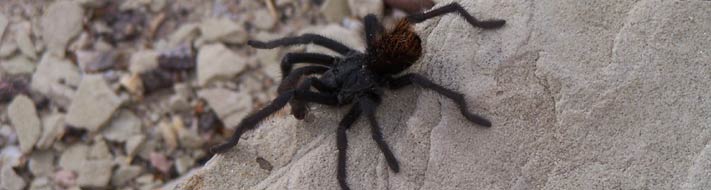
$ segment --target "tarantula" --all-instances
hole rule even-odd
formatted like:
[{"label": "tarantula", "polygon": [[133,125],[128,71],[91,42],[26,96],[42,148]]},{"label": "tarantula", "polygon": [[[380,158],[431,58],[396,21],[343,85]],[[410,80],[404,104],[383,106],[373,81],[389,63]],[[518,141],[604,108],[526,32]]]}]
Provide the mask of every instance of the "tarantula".
[{"label": "tarantula", "polygon": [[[390,169],[394,172],[399,172],[399,163],[384,140],[374,112],[381,101],[384,87],[394,90],[413,84],[433,90],[455,102],[462,114],[470,121],[481,126],[490,127],[491,122],[467,110],[467,104],[462,94],[434,83],[421,75],[410,73],[399,76],[395,76],[409,67],[421,57],[421,40],[411,25],[435,17],[450,13],[458,13],[472,26],[487,29],[501,28],[506,21],[496,19],[480,21],[473,17],[456,2],[423,13],[410,15],[399,22],[394,29],[386,32],[375,16],[371,14],[364,17],[365,35],[367,46],[365,52],[359,52],[331,39],[315,34],[306,34],[295,37],[288,37],[266,42],[248,40],[248,45],[261,49],[269,49],[277,47],[311,43],[325,47],[339,53],[343,57],[333,57],[328,55],[312,53],[289,53],[282,59],[281,70],[283,77],[278,90],[279,96],[262,109],[246,117],[239,123],[229,141],[211,149],[215,153],[222,153],[235,146],[246,131],[254,129],[264,119],[290,103],[293,115],[298,119],[303,119],[307,111],[306,103],[314,103],[335,106],[353,105],[341,121],[336,131],[338,155],[337,170],[337,179],[342,189],[349,189],[346,180],[346,154],[347,144],[346,131],[363,113],[370,124],[373,139],[385,157]],[[293,65],[302,63],[309,63],[315,65],[305,66],[292,71]],[[320,77],[313,77],[312,74],[320,74]],[[317,91],[312,91],[312,86]]]}]

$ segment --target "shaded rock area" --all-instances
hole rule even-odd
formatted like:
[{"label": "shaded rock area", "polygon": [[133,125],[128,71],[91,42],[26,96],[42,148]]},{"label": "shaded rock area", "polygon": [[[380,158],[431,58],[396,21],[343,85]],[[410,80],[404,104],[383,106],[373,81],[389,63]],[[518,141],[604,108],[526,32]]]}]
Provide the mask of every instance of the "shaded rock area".
[{"label": "shaded rock area", "polygon": [[[434,92],[412,87],[395,92],[387,91],[377,112],[384,136],[400,163],[400,173],[391,172],[372,138],[366,122],[362,118],[348,132],[348,182],[352,189],[710,189],[709,176],[710,167],[709,148],[711,114],[711,63],[711,2],[702,0],[682,1],[643,0],[594,2],[584,1],[460,1],[463,7],[480,19],[499,18],[507,20],[507,25],[500,29],[487,31],[472,27],[454,13],[416,25],[416,29],[423,40],[424,56],[409,71],[423,74],[435,82],[464,93],[470,109],[494,122],[491,128],[478,127],[464,119],[450,100]],[[314,105],[305,121],[295,121],[290,115],[278,114],[247,135],[228,153],[214,157],[201,169],[178,185],[178,189],[337,189],[335,131],[340,118],[347,110]],[[261,167],[260,163],[269,163],[274,167]],[[449,2],[444,0],[434,6],[441,6]]]}]

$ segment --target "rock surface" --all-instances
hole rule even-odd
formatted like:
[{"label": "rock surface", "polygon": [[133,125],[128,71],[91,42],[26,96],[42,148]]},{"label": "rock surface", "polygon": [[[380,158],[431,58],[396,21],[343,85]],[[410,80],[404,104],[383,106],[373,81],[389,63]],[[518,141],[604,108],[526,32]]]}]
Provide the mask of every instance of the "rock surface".
[{"label": "rock surface", "polygon": [[24,189],[27,185],[27,182],[12,169],[12,167],[7,166],[3,166],[5,167],[0,168],[0,187],[4,190],[20,190]]},{"label": "rock surface", "polygon": [[203,86],[216,79],[233,77],[244,70],[246,66],[245,59],[239,55],[233,52],[224,45],[219,43],[215,44],[207,45],[200,49],[197,58],[197,81],[199,85]]},{"label": "rock surface", "polygon": [[23,95],[19,95],[12,101],[8,107],[8,113],[11,122],[18,136],[21,151],[25,153],[31,151],[35,144],[41,136],[42,132],[41,123],[37,115],[37,110],[36,112],[35,105],[31,99]]},{"label": "rock surface", "polygon": [[92,131],[96,131],[107,122],[113,113],[121,103],[121,99],[112,91],[100,75],[87,75],[82,78],[82,81],[71,104],[68,109],[66,120],[67,124],[75,127],[82,128]]},{"label": "rock surface", "polygon": [[[202,39],[208,42],[224,41],[227,42],[242,43],[246,40],[247,34],[241,26],[231,20],[227,18],[212,18],[202,22],[199,27]],[[190,28],[186,28],[185,31],[176,32],[176,35],[184,33],[190,33],[186,31]]]},{"label": "rock surface", "polygon": [[208,104],[222,121],[226,127],[230,128],[234,128],[246,115],[250,113],[252,106],[252,101],[244,97],[249,97],[244,91],[238,92],[234,92],[230,90],[221,88],[215,88],[209,89],[202,90],[198,92],[198,96],[206,100]]},{"label": "rock surface", "polygon": [[59,58],[48,53],[45,53],[37,67],[37,69],[32,77],[31,87],[32,89],[47,95],[51,99],[61,105],[68,105],[74,93],[74,88],[81,82],[81,76],[78,67],[70,61],[66,59]]},{"label": "rock surface", "polygon": [[140,118],[136,116],[132,111],[123,110],[116,115],[102,132],[103,135],[107,140],[119,142],[126,142],[131,136],[136,135],[141,133],[142,124]]},{"label": "rock surface", "polygon": [[[433,92],[413,87],[394,92],[386,91],[383,103],[377,110],[384,136],[402,166],[398,174],[390,171],[381,153],[371,138],[368,124],[362,119],[348,131],[348,182],[353,189],[710,189],[711,185],[708,181],[711,162],[710,102],[711,42],[711,1],[665,1],[653,0],[631,1],[519,1],[461,1],[462,6],[480,19],[499,18],[508,20],[504,28],[487,31],[471,27],[457,15],[447,15],[416,25],[424,46],[423,58],[409,71],[423,74],[435,82],[464,93],[470,109],[492,120],[493,128],[481,128],[463,119],[450,100]],[[288,114],[278,115],[264,122],[260,128],[245,135],[246,140],[225,154],[215,156],[203,169],[178,185],[178,189],[339,189],[335,178],[336,164],[335,127],[347,110],[313,105],[313,121],[301,121],[294,127],[282,128],[281,121],[293,119]],[[283,153],[284,165],[275,164],[273,170],[260,169],[257,157],[276,164],[277,160],[264,155]],[[260,151],[258,147],[272,146],[278,143],[293,145]],[[270,138],[253,138],[271,132],[281,134]],[[439,2],[438,7],[451,1]]]},{"label": "rock surface", "polygon": [[57,1],[49,6],[41,19],[42,33],[43,38],[47,44],[49,50],[56,55],[63,55],[68,42],[82,30],[82,21],[84,12],[79,3],[72,1]]}]

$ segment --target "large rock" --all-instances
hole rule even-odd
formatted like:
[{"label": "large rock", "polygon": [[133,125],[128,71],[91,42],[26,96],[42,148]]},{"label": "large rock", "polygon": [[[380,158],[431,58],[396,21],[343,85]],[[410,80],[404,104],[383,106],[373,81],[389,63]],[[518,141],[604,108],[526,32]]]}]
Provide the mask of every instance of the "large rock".
[{"label": "large rock", "polygon": [[41,124],[36,111],[35,105],[31,99],[24,95],[20,95],[15,97],[8,107],[8,115],[18,137],[20,145],[21,151],[25,153],[31,151],[35,144],[41,136],[42,132]]},{"label": "large rock", "polygon": [[[104,187],[108,185],[111,179],[114,163],[113,158],[111,158],[107,148],[103,141],[97,141],[92,147],[85,144],[77,144],[73,145],[63,152],[63,153],[59,159],[59,165],[62,169],[71,171],[77,175],[76,183],[81,187]],[[102,154],[107,152],[109,155]]]},{"label": "large rock", "polygon": [[12,169],[12,167],[8,166],[3,166],[1,167],[0,168],[0,187],[4,190],[20,190],[24,189],[27,185],[27,182]]},{"label": "large rock", "polygon": [[[201,38],[207,42],[217,42],[219,41],[233,43],[244,43],[247,39],[247,34],[245,30],[237,23],[227,18],[211,18],[204,21],[199,25],[199,29],[201,36]],[[183,33],[189,33],[186,31],[181,31],[181,33],[176,32],[176,35]],[[187,31],[189,29],[182,29]]]},{"label": "large rock", "polygon": [[106,123],[111,117],[114,111],[118,108],[122,101],[109,87],[101,75],[88,75],[84,76],[80,85],[67,112],[66,120],[67,124],[75,127],[82,128],[92,131],[96,131]]},{"label": "large rock", "polygon": [[126,110],[122,110],[115,116],[107,126],[107,127],[102,130],[103,135],[107,140],[119,142],[126,142],[129,138],[133,136],[141,133],[142,125],[140,118],[130,111]]},{"label": "large rock", "polygon": [[36,65],[31,60],[24,56],[15,56],[8,60],[2,64],[0,64],[0,70],[4,71],[6,73],[11,75],[15,75],[32,74],[32,73],[35,69]]},{"label": "large rock", "polygon": [[81,32],[83,16],[84,12],[80,4],[74,1],[57,1],[48,6],[41,19],[42,33],[43,39],[47,45],[49,51],[56,55],[64,55],[64,51],[69,41]]},{"label": "large rock", "polygon": [[245,58],[233,52],[222,44],[218,43],[216,44],[208,45],[201,47],[197,57],[197,80],[199,85],[203,86],[216,79],[221,79],[230,78],[242,72],[246,68]]},{"label": "large rock", "polygon": [[71,100],[71,98],[74,94],[74,87],[78,86],[81,80],[81,76],[77,67],[70,61],[66,59],[56,57],[49,53],[45,53],[41,59],[35,72],[32,77],[31,88],[48,96],[55,102],[64,106],[68,105]]},{"label": "large rock", "polygon": [[252,105],[252,101],[247,93],[243,91],[238,92],[234,92],[230,90],[221,88],[215,88],[211,89],[206,89],[198,92],[199,97],[206,100],[208,104],[224,124],[229,128],[233,128],[251,111]]},{"label": "large rock", "polygon": [[[504,28],[487,31],[471,27],[459,16],[451,14],[418,24],[417,30],[423,40],[424,56],[410,71],[423,74],[435,82],[464,93],[470,109],[494,122],[492,128],[482,128],[465,120],[450,100],[429,90],[411,87],[398,91],[387,91],[377,113],[384,136],[401,165],[399,174],[390,171],[381,153],[371,138],[368,124],[362,119],[348,131],[348,181],[352,189],[710,189],[711,151],[709,127],[711,108],[711,74],[711,42],[711,4],[706,1],[517,1],[461,1],[462,6],[480,19],[499,18],[508,20]],[[223,189],[337,189],[336,168],[335,128],[346,110],[320,106],[313,106],[314,121],[302,122],[291,130],[279,129],[279,121],[291,116],[275,116],[251,134],[256,135],[273,129],[293,136],[289,144],[297,144],[295,153],[284,155],[289,162],[270,171],[260,170],[255,160],[264,154],[254,150],[261,145],[243,141],[230,152],[216,156],[202,169],[183,183],[182,188]],[[257,141],[267,145],[282,137],[276,136]],[[292,148],[281,148],[288,153]]]}]

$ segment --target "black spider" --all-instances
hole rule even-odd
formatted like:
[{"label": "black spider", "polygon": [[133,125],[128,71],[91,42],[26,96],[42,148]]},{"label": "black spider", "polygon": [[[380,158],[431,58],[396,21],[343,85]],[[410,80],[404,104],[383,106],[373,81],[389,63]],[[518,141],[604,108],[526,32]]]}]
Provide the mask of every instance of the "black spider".
[{"label": "black spider", "polygon": [[[349,189],[346,182],[346,150],[347,146],[346,131],[363,113],[370,123],[373,138],[384,155],[390,168],[397,173],[399,169],[398,162],[384,140],[375,116],[375,110],[380,102],[385,87],[395,90],[413,84],[435,91],[454,101],[467,119],[481,126],[490,127],[491,123],[487,120],[468,111],[466,102],[462,94],[445,88],[418,74],[410,73],[397,77],[393,76],[405,70],[421,57],[421,40],[412,28],[411,23],[418,23],[434,17],[449,13],[458,13],[472,26],[488,29],[500,28],[505,24],[505,20],[491,20],[479,21],[468,13],[457,2],[423,13],[411,15],[400,21],[393,30],[385,32],[375,16],[371,14],[364,17],[367,52],[359,52],[331,39],[315,34],[306,34],[296,37],[287,37],[267,42],[249,41],[250,46],[262,49],[268,49],[284,46],[313,43],[330,49],[341,54],[342,58],[313,53],[289,53],[282,59],[281,66],[283,78],[278,90],[279,96],[264,108],[248,116],[239,123],[229,141],[212,149],[213,153],[223,153],[237,144],[241,136],[247,131],[256,128],[258,123],[290,103],[293,116],[302,120],[307,112],[306,103],[314,103],[334,106],[353,105],[341,121],[337,130],[337,145],[338,153],[337,178],[342,189]],[[293,64],[310,63],[315,65],[301,67],[292,71]],[[320,77],[306,77],[313,74],[320,74]],[[312,92],[311,87],[317,90]]]}]

